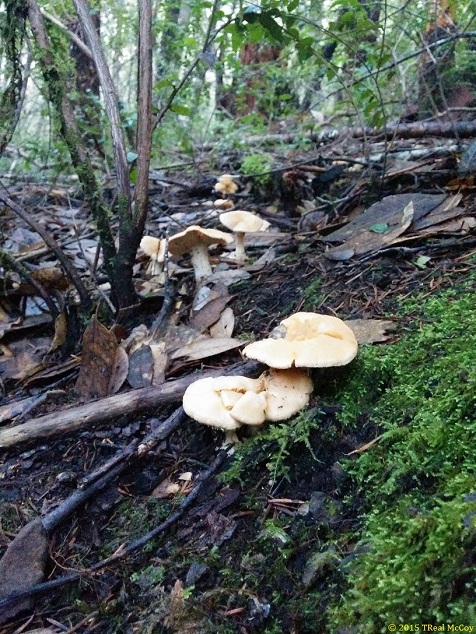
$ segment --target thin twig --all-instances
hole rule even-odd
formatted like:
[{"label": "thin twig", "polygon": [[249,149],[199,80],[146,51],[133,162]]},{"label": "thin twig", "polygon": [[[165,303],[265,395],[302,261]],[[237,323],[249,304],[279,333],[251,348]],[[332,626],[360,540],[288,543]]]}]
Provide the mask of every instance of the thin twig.
[{"label": "thin twig", "polygon": [[195,486],[189,495],[187,495],[178,508],[169,518],[119,552],[93,565],[85,572],[74,572],[44,583],[37,584],[28,589],[21,592],[12,594],[0,601],[0,610],[16,604],[24,599],[45,594],[71,583],[79,580],[87,575],[92,575],[121,560],[144,547],[153,539],[163,533],[181,518],[184,513],[195,501],[201,492],[205,484],[209,479],[222,465],[228,456],[227,451],[221,450],[210,467],[198,477]]},{"label": "thin twig", "polygon": [[8,196],[0,190],[0,200],[4,203],[29,226],[37,232],[46,244],[54,253],[80,296],[81,302],[85,308],[90,307],[92,302],[88,292],[73,265],[55,241],[46,230],[19,205]]}]

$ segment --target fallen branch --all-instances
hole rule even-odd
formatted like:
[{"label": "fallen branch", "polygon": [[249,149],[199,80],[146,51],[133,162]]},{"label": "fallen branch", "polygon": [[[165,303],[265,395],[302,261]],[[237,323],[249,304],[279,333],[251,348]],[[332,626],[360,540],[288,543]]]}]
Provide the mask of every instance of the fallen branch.
[{"label": "fallen branch", "polygon": [[[472,138],[476,133],[476,121],[423,121],[404,124],[389,124],[382,128],[376,128],[368,126],[360,126],[321,130],[317,132],[310,131],[303,134],[301,130],[295,133],[281,134],[252,135],[244,139],[248,146],[280,144],[291,144],[304,137],[319,145],[331,142],[339,138],[368,138],[392,139],[397,138],[408,139],[429,137],[462,138]],[[202,145],[203,150],[210,150],[215,146],[211,143]]]},{"label": "fallen branch", "polygon": [[221,451],[208,469],[199,476],[192,491],[183,501],[175,512],[166,520],[119,552],[93,565],[85,572],[74,572],[50,581],[34,585],[27,590],[10,595],[0,601],[0,612],[28,598],[45,594],[73,582],[77,581],[87,575],[91,575],[105,568],[142,548],[153,539],[157,537],[180,519],[184,512],[189,508],[199,495],[207,481],[224,462],[228,455],[226,451]]},{"label": "fallen branch", "polygon": [[93,425],[103,425],[120,416],[133,414],[137,416],[162,405],[179,401],[188,385],[199,378],[207,376],[218,376],[225,373],[248,374],[255,372],[259,365],[255,362],[238,363],[230,368],[192,375],[166,383],[158,387],[148,387],[109,397],[96,401],[29,420],[28,422],[0,430],[0,448],[7,448],[26,441],[70,432]]},{"label": "fallen branch", "polygon": [[186,417],[182,407],[180,407],[142,440],[134,440],[95,470],[83,478],[79,483],[79,488],[70,495],[52,511],[42,518],[42,523],[48,534],[64,521],[74,512],[119,475],[128,467],[132,458],[144,456],[160,441],[166,438],[182,424]]}]

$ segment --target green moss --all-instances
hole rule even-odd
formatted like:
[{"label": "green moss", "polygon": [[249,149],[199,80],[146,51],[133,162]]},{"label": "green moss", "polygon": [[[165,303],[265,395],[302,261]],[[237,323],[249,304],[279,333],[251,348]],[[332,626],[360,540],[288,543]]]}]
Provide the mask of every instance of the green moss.
[{"label": "green moss", "polygon": [[347,566],[349,588],[342,604],[333,610],[334,627],[356,627],[364,633],[387,631],[388,623],[449,622],[474,623],[474,547],[476,543],[476,463],[474,451],[476,443],[476,345],[474,286],[471,282],[423,302],[404,305],[407,330],[398,343],[362,351],[358,369],[342,394],[342,420],[348,425],[356,426],[369,419],[382,433],[381,439],[347,467],[363,497],[365,514],[359,538],[363,548]]},{"label": "green moss", "polygon": [[244,175],[253,176],[255,185],[264,187],[268,185],[271,179],[270,174],[273,164],[273,159],[271,155],[263,154],[250,154],[243,159],[240,168],[240,172]]}]

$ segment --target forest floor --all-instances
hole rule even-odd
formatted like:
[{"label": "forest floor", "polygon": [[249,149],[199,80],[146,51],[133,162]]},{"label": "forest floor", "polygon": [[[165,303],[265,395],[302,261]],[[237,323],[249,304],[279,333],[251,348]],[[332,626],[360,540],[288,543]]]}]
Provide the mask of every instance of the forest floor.
[{"label": "forest floor", "polygon": [[[386,181],[374,174],[336,174],[326,184],[314,182],[312,172],[289,168],[287,178],[247,189],[235,206],[261,210],[276,228],[276,238],[269,243],[251,240],[247,275],[227,287],[235,321],[234,337],[243,341],[266,337],[283,318],[299,311],[333,314],[347,320],[367,320],[357,359],[344,368],[312,370],[315,390],[308,408],[288,422],[267,425],[252,434],[239,429],[240,443],[231,451],[222,449],[223,433],[199,424],[181,413],[180,396],[149,411],[119,416],[108,422],[35,438],[5,447],[0,436],[0,554],[19,539],[20,528],[33,525],[33,531],[22,538],[14,560],[0,563],[0,599],[21,586],[17,577],[27,577],[39,590],[18,604],[5,605],[0,633],[40,632],[280,634],[361,633],[426,630],[423,625],[475,627],[476,463],[476,348],[474,290],[476,282],[476,242],[469,219],[476,218],[473,182],[458,177],[453,157],[433,159],[411,163]],[[21,371],[24,364],[34,367],[32,348],[43,353],[53,338],[52,326],[43,322],[20,329],[4,329],[2,353],[11,362],[0,366],[4,392],[3,411],[28,398],[49,395],[33,412],[3,423],[2,431],[34,417],[46,417],[80,404],[74,393],[78,365],[64,371],[64,360],[49,360],[48,375]],[[186,188],[169,185],[160,191],[149,229],[162,228],[171,212],[202,214],[202,199]],[[166,372],[167,382],[240,363],[240,351],[235,349],[195,360],[183,356]],[[32,213],[52,218],[61,193],[22,187],[21,203]],[[190,273],[177,272],[174,324],[188,322],[193,286]],[[120,465],[122,470],[57,523],[52,519],[55,509]],[[139,324],[151,325],[165,295],[162,289],[127,325],[125,337]],[[177,422],[146,451],[136,452],[138,444],[165,421]],[[137,289],[150,290],[143,261],[137,268]],[[365,222],[364,211],[386,196],[395,196]],[[327,236],[350,227],[341,250]],[[5,210],[8,237],[19,225]],[[416,200],[409,223],[407,196]],[[34,521],[46,517],[47,536]],[[340,207],[319,203],[338,199],[346,203]],[[206,223],[217,227],[216,215],[208,214]],[[238,268],[224,258],[224,271]],[[3,311],[13,310],[11,293]],[[317,165],[313,157],[305,156],[306,165]],[[99,399],[98,412],[107,405]]]}]

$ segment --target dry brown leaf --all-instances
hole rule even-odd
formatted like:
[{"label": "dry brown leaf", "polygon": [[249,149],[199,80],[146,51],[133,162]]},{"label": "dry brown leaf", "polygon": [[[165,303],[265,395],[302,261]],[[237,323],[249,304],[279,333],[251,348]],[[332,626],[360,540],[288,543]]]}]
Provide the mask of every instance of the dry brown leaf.
[{"label": "dry brown leaf", "polygon": [[375,438],[367,443],[366,443],[358,448],[348,453],[344,453],[345,456],[349,456],[357,453],[358,454],[362,453],[373,446],[376,443],[381,439],[383,435],[380,435]]},{"label": "dry brown leaf", "polygon": [[233,310],[229,307],[226,307],[222,313],[219,320],[211,326],[209,330],[211,337],[215,338],[232,337],[235,321]]},{"label": "dry brown leaf", "polygon": [[211,276],[207,276],[207,283],[215,282],[214,283],[219,282],[228,286],[235,283],[239,281],[248,279],[251,277],[250,273],[243,269],[235,269],[233,270],[229,269],[227,270],[214,271]]},{"label": "dry brown leaf", "polygon": [[121,347],[117,347],[114,366],[108,388],[108,394],[112,395],[117,393],[127,379],[129,367],[129,358],[127,352]]},{"label": "dry brown leaf", "polygon": [[[46,532],[40,518],[25,525],[10,544],[0,562],[0,600],[13,593],[20,592],[28,589],[43,580],[48,551],[48,542]],[[0,624],[4,623],[20,612],[30,608],[32,604],[32,598],[27,598],[5,609],[0,613]]]},{"label": "dry brown leaf", "polygon": [[[402,234],[406,231],[411,224],[414,216],[414,206],[411,200],[401,211],[399,215],[392,214],[391,218],[385,218],[386,222],[375,223],[364,227],[354,236],[349,238],[342,246],[332,248],[324,253],[325,257],[331,260],[343,261],[353,256],[377,251],[390,245]],[[382,232],[371,230],[379,225],[389,227]]]},{"label": "dry brown leaf", "polygon": [[170,478],[166,478],[154,489],[150,495],[151,498],[156,499],[166,499],[171,497],[179,493],[181,488],[179,484],[172,482]]},{"label": "dry brown leaf", "polygon": [[276,250],[271,246],[266,252],[251,264],[244,267],[246,272],[252,271],[253,272],[257,272],[261,270],[267,266],[275,260],[276,256]]},{"label": "dry brown leaf", "polygon": [[98,319],[94,316],[85,331],[83,338],[83,346],[80,370],[76,385],[76,389],[82,399],[88,400],[107,396],[112,375],[115,365],[116,352],[118,345],[115,335],[98,321]]},{"label": "dry brown leaf", "polygon": [[127,379],[132,388],[137,389],[150,386],[152,385],[154,373],[154,360],[150,345],[142,345],[141,347],[135,350],[132,353],[129,358],[129,367]]},{"label": "dry brown leaf", "polygon": [[164,625],[172,630],[175,634],[203,634],[204,630],[204,619],[201,613],[195,609],[185,600],[183,584],[178,578],[170,593],[169,597],[168,614],[164,621]]},{"label": "dry brown leaf", "polygon": [[121,347],[125,349],[129,354],[135,350],[139,348],[145,343],[147,343],[149,336],[149,332],[147,327],[143,324],[141,324],[132,330],[132,331],[128,338],[121,342]]},{"label": "dry brown leaf", "polygon": [[52,340],[45,337],[39,337],[37,338],[29,338],[11,342],[8,347],[4,345],[0,345],[0,349],[3,353],[0,357],[0,378],[4,379],[9,378],[23,380],[27,379],[37,373],[45,367],[43,359],[49,348]]},{"label": "dry brown leaf", "polygon": [[163,342],[159,344],[151,344],[150,347],[152,355],[153,361],[153,376],[152,385],[157,386],[162,384],[165,380],[165,372],[168,362],[168,356],[165,351],[165,346]]},{"label": "dry brown leaf", "polygon": [[237,339],[229,338],[216,338],[206,337],[208,338],[203,338],[174,350],[169,357],[172,359],[176,359],[184,357],[190,360],[198,360],[226,352],[244,345],[245,342]]},{"label": "dry brown leaf", "polygon": [[55,380],[77,368],[80,360],[73,358],[51,368],[47,368],[39,371],[25,381],[24,386],[25,388],[29,388],[41,381],[43,384],[48,380]]},{"label": "dry brown leaf", "polygon": [[200,340],[208,340],[207,335],[199,333],[197,330],[186,325],[180,324],[176,326],[174,325],[169,328],[164,338],[167,353],[170,353],[178,349]]},{"label": "dry brown leaf", "polygon": [[50,348],[48,352],[50,353],[61,347],[65,343],[67,335],[67,326],[68,328],[67,318],[65,312],[61,312],[56,319],[55,322],[54,338]]},{"label": "dry brown leaf", "polygon": [[395,322],[386,320],[362,319],[357,319],[353,320],[346,320],[345,322],[353,331],[359,344],[368,344],[386,341],[392,336],[389,333],[395,330],[396,326]]},{"label": "dry brown leaf", "polygon": [[231,298],[228,296],[214,298],[208,302],[207,305],[194,315],[192,317],[190,321],[190,325],[200,331],[204,331],[219,320],[224,309]]}]

